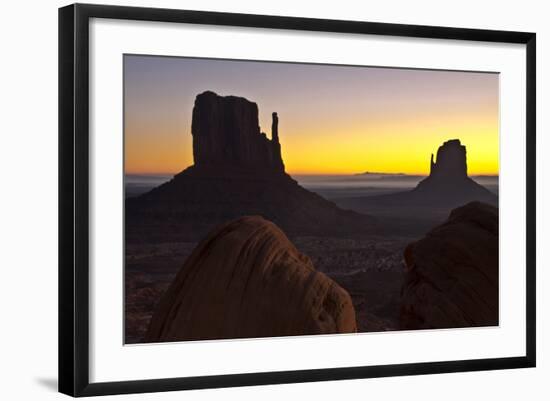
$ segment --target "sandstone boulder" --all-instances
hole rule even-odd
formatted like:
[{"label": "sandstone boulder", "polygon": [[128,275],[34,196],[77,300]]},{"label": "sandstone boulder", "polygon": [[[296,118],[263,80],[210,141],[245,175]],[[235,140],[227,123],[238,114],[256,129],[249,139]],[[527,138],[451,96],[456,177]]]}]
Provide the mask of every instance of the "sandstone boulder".
[{"label": "sandstone boulder", "polygon": [[452,211],[447,221],[429,232],[423,239],[409,245],[404,252],[406,268],[406,279],[402,289],[401,326],[405,329],[434,328],[450,328],[498,325],[499,305],[499,239],[498,208],[478,202],[473,202]]},{"label": "sandstone boulder", "polygon": [[316,271],[308,257],[298,252],[285,235],[276,225],[258,216],[248,216],[225,224],[212,231],[193,251],[162,298],[152,318],[146,338],[149,342],[265,337],[356,332],[355,312],[349,294],[324,274]]}]

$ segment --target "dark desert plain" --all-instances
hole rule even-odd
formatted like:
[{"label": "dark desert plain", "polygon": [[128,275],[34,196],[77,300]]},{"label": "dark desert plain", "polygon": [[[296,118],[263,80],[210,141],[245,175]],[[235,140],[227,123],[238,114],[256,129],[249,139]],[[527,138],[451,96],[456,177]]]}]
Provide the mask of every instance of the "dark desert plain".
[{"label": "dark desert plain", "polygon": [[498,74],[161,57],[125,55],[125,344],[154,342],[489,326],[498,324]]}]

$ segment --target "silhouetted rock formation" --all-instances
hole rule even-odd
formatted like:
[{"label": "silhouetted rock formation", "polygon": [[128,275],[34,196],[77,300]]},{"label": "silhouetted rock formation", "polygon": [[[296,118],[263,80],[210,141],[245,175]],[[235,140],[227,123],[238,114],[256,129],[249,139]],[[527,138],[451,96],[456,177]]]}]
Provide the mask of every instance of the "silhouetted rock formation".
[{"label": "silhouetted rock formation", "polygon": [[136,198],[127,198],[126,203],[126,241],[131,242],[160,242],[195,241],[201,238],[216,225],[244,215],[260,215],[274,222],[289,235],[353,235],[373,232],[374,219],[355,212],[343,210],[320,196],[305,189],[284,172],[279,138],[277,113],[273,113],[272,140],[267,139],[258,126],[258,109],[255,103],[234,96],[222,97],[212,92],[206,92],[197,96],[194,107],[192,124],[194,165],[177,174],[172,180]]},{"label": "silhouetted rock formation", "polygon": [[474,326],[490,326],[498,324],[498,270],[499,266],[498,243],[498,208],[478,202],[473,202],[453,210],[445,223],[433,229],[420,241],[408,245],[404,253],[407,272],[402,292],[401,326],[405,329],[467,327]]},{"label": "silhouetted rock formation", "polygon": [[162,298],[152,318],[146,338],[147,342],[263,337],[356,332],[355,314],[350,295],[324,274],[316,271],[308,257],[298,252],[280,229],[276,225],[257,216],[241,218],[216,228],[195,248]]},{"label": "silhouetted rock formation", "polygon": [[458,139],[446,141],[438,150],[436,163],[433,162],[433,153],[430,164],[430,174],[427,178],[420,182],[416,188],[412,191],[412,197],[419,201],[425,201],[429,203],[451,203],[457,206],[474,200],[487,202],[493,204],[497,204],[497,196],[468,177],[467,172],[466,147],[462,145]]},{"label": "silhouetted rock formation", "polygon": [[444,177],[448,179],[467,177],[466,147],[462,145],[458,139],[454,139],[444,142],[443,146],[440,146],[437,152],[437,162],[434,164],[433,154],[431,155],[430,170],[430,176],[435,177]]},{"label": "silhouetted rock formation", "polygon": [[273,112],[272,115],[272,140],[271,138],[273,155],[272,158],[274,167],[279,170],[284,171],[284,166],[281,153],[281,148],[279,140],[278,131],[278,116],[276,112]]},{"label": "silhouetted rock formation", "polygon": [[224,166],[269,169],[276,171],[284,171],[278,135],[278,120],[277,113],[273,113],[272,140],[268,139],[265,133],[260,132],[258,117],[258,106],[244,98],[232,96],[221,97],[212,92],[208,91],[197,96],[194,104],[192,121],[193,151],[195,166]]},{"label": "silhouetted rock formation", "polygon": [[352,198],[339,200],[339,205],[355,210],[361,210],[369,205],[389,207],[398,206],[404,206],[452,209],[472,201],[480,201],[495,205],[498,205],[498,196],[468,177],[467,172],[466,147],[462,145],[457,138],[446,142],[438,149],[436,162],[432,154],[430,162],[430,175],[420,182],[413,190],[383,195],[361,198]]}]

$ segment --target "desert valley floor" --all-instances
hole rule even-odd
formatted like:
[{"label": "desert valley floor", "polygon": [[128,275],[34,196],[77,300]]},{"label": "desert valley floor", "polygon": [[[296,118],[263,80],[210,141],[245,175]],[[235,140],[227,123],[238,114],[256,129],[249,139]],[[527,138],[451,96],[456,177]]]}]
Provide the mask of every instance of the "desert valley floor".
[{"label": "desert valley floor", "polygon": [[[356,312],[359,332],[393,330],[398,329],[399,305],[399,294],[403,279],[403,249],[413,238],[398,238],[349,239],[314,237],[298,237],[291,240],[299,250],[309,256],[318,270],[326,274],[348,291],[352,298]],[[126,250],[126,343],[141,342],[156,304],[173,279],[187,257],[195,247],[196,243],[186,242],[128,246]]]}]

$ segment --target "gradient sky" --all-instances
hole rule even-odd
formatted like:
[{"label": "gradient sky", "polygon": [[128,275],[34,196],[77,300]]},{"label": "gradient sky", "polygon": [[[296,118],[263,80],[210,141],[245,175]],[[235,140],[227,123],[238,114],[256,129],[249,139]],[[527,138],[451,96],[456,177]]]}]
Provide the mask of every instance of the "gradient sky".
[{"label": "gradient sky", "polygon": [[207,90],[223,95],[242,96],[258,104],[261,129],[270,136],[272,111],[279,112],[279,133],[286,170],[291,174],[344,174],[368,171],[393,173],[428,174],[430,157],[444,141],[458,137],[467,148],[469,174],[498,174],[499,76],[493,73],[481,73],[282,63],[125,55],[124,61],[125,139],[125,170],[131,174],[149,174],[176,173],[193,164],[191,126],[192,110],[195,96]]}]

